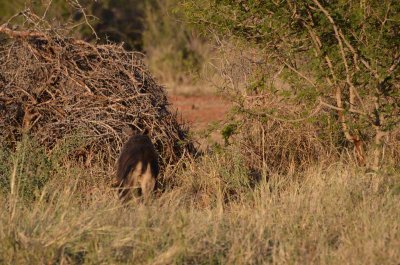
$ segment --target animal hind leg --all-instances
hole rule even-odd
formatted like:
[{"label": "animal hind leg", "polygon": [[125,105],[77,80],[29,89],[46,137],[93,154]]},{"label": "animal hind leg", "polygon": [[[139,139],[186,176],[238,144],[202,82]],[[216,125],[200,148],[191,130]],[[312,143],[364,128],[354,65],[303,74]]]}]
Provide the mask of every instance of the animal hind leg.
[{"label": "animal hind leg", "polygon": [[152,193],[155,187],[156,181],[156,180],[151,171],[150,165],[147,165],[146,171],[144,172],[142,176],[141,183],[142,194],[144,198],[144,201],[147,202],[151,196]]},{"label": "animal hind leg", "polygon": [[138,196],[137,192],[139,191],[140,185],[139,180],[140,182],[142,168],[142,164],[140,161],[128,174],[123,182],[124,182],[122,190],[120,194],[120,198],[125,202],[126,202]]}]

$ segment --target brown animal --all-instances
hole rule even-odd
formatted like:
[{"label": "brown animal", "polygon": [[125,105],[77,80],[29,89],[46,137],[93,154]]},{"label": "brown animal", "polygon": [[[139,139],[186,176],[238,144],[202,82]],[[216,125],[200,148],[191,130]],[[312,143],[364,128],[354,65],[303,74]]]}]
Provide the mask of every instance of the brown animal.
[{"label": "brown animal", "polygon": [[134,194],[136,198],[141,194],[146,202],[151,195],[152,192],[155,188],[156,180],[159,173],[158,156],[150,139],[147,135],[135,135],[130,137],[123,147],[117,163],[117,178],[119,190],[119,197],[125,202],[129,201]]}]

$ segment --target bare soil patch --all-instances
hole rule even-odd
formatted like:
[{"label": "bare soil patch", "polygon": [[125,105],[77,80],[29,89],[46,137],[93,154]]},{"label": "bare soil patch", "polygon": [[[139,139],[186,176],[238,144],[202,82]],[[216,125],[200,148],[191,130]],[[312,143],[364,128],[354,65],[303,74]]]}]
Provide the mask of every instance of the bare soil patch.
[{"label": "bare soil patch", "polygon": [[189,125],[191,131],[195,133],[195,137],[199,144],[200,149],[204,150],[212,143],[223,143],[223,140],[219,131],[216,130],[211,133],[209,139],[205,139],[199,135],[206,130],[214,123],[219,122],[224,120],[231,106],[231,103],[221,97],[212,94],[204,95],[192,95],[188,96],[184,95],[177,95],[171,94],[167,96],[171,106],[171,110],[178,112],[178,118]]},{"label": "bare soil patch", "polygon": [[191,129],[197,131],[206,128],[210,124],[214,122],[218,122],[223,120],[228,111],[230,107],[230,103],[225,100],[221,97],[214,95],[198,95],[192,96],[172,95],[168,96],[170,104],[172,105],[171,110],[178,110],[178,117],[181,117],[181,119],[189,124]]}]

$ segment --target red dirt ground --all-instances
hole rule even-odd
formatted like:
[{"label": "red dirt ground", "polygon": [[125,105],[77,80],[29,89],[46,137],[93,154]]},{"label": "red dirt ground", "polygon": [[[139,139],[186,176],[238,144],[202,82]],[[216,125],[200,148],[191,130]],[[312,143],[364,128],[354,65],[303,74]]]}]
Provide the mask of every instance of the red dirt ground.
[{"label": "red dirt ground", "polygon": [[183,120],[189,124],[191,129],[195,131],[203,129],[207,127],[210,123],[223,120],[230,107],[229,103],[220,97],[212,95],[189,96],[175,95],[170,95],[169,100],[171,104],[171,109],[173,110],[177,109],[178,113],[178,117],[181,116]]},{"label": "red dirt ground", "polygon": [[186,96],[180,95],[169,95],[169,100],[171,104],[171,110],[177,110],[179,119],[181,118],[184,122],[188,123],[190,129],[194,134],[196,142],[198,142],[198,148],[201,150],[206,150],[211,144],[216,142],[222,144],[223,140],[219,131],[213,131],[208,138],[201,137],[201,132],[206,129],[211,123],[215,122],[222,121],[229,110],[230,104],[225,100],[220,97],[213,95]]}]

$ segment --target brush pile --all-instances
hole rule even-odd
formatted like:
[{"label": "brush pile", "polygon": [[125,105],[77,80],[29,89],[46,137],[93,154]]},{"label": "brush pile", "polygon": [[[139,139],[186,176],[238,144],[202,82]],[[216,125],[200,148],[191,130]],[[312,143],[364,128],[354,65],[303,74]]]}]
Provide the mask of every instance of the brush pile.
[{"label": "brush pile", "polygon": [[187,128],[178,123],[176,115],[169,110],[165,89],[157,84],[143,64],[141,54],[125,51],[121,45],[95,45],[72,38],[63,36],[58,32],[47,30],[40,31],[24,30],[13,30],[7,27],[0,27],[0,139],[2,143],[13,146],[26,132],[34,136],[50,151],[66,138],[78,135],[83,143],[74,151],[84,156],[87,164],[98,154],[110,163],[115,161],[121,146],[127,138],[121,131],[128,126],[139,131],[147,130],[161,157],[160,162],[162,168],[176,163],[186,154],[193,152],[193,145],[187,139]]}]

